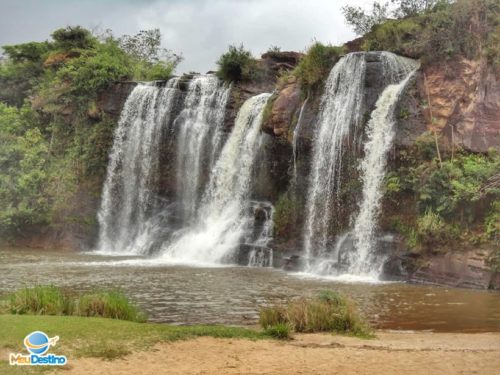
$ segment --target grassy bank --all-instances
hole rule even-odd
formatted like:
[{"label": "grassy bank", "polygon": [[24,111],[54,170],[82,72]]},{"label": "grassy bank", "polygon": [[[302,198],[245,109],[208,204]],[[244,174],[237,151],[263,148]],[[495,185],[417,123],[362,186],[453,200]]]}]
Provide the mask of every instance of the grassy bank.
[{"label": "grassy bank", "polygon": [[7,356],[10,351],[26,353],[22,340],[29,333],[36,330],[40,330],[46,333],[51,337],[57,335],[61,338],[52,351],[57,354],[63,354],[67,356],[70,364],[72,359],[80,357],[96,357],[110,360],[122,357],[134,351],[141,350],[146,350],[158,342],[167,342],[203,336],[207,336],[219,338],[242,338],[255,340],[271,337],[265,333],[243,328],[220,326],[177,326],[149,323],[140,323],[110,319],[86,317],[66,316],[4,315],[0,315],[0,352],[2,356],[0,360],[0,374],[20,374],[29,371],[41,371],[36,369],[18,368],[8,365]]}]

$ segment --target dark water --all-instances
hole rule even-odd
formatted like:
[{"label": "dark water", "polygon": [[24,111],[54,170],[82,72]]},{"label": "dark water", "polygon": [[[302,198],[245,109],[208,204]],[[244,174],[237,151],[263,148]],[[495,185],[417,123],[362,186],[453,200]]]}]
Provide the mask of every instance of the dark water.
[{"label": "dark water", "polygon": [[181,324],[210,323],[245,325],[256,324],[258,308],[264,304],[283,302],[296,296],[313,295],[321,290],[328,289],[339,291],[352,297],[366,317],[378,328],[412,330],[429,330],[445,332],[471,332],[500,331],[500,293],[397,283],[376,284],[339,282],[333,280],[313,279],[272,269],[237,267],[211,268],[161,265],[139,259],[129,259],[76,253],[18,249],[14,250],[0,250],[0,294],[4,294],[22,286],[48,283],[78,291],[89,290],[95,288],[120,288],[148,312],[152,321]]}]

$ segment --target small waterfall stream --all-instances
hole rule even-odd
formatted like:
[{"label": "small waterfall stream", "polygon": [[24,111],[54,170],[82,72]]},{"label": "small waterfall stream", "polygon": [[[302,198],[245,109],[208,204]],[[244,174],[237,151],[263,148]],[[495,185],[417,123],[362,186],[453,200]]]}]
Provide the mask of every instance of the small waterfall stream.
[{"label": "small waterfall stream", "polygon": [[349,273],[358,274],[369,274],[378,275],[381,262],[374,259],[376,221],[383,192],[382,183],[385,174],[386,160],[387,154],[392,145],[395,134],[394,126],[395,122],[394,111],[399,98],[411,77],[419,66],[415,61],[387,53],[383,53],[386,63],[384,67],[392,82],[397,82],[387,86],[378,99],[376,106],[367,125],[367,140],[364,145],[364,157],[360,166],[362,173],[363,190],[359,213],[354,223],[354,243],[355,251],[350,253],[350,260]]},{"label": "small waterfall stream", "polygon": [[97,249],[102,253],[143,254],[148,252],[154,239],[154,233],[162,230],[160,224],[161,214],[157,209],[156,194],[160,147],[160,135],[163,127],[169,125],[169,118],[177,93],[178,79],[171,79],[165,87],[158,87],[153,84],[138,84],[127,99],[114,135],[114,143],[111,151],[98,219],[100,226],[100,231]]}]

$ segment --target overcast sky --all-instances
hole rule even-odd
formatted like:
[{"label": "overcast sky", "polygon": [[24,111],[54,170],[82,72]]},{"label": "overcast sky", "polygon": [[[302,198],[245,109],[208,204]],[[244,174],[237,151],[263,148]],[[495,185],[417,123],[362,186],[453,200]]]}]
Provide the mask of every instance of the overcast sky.
[{"label": "overcast sky", "polygon": [[134,34],[143,29],[160,28],[164,47],[182,54],[184,59],[176,71],[180,73],[190,71],[205,72],[215,68],[215,62],[230,44],[242,44],[257,57],[271,46],[279,46],[283,50],[303,51],[314,39],[326,43],[339,44],[354,38],[354,34],[345,23],[340,8],[346,4],[368,6],[374,0],[190,0],[0,0],[0,45],[5,45],[33,41],[42,41],[48,39],[52,30],[70,25],[79,25],[92,29],[112,29],[115,35]]}]

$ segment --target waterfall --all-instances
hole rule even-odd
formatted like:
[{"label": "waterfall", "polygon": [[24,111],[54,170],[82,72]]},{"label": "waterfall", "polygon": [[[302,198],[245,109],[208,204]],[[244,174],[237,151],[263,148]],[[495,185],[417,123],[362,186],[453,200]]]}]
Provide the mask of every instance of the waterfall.
[{"label": "waterfall", "polygon": [[[386,156],[394,137],[394,110],[400,95],[413,72],[418,68],[416,62],[387,52],[379,52],[376,61],[366,53],[354,53],[346,55],[333,68],[326,83],[318,119],[318,123],[313,142],[313,156],[306,207],[306,220],[304,234],[304,248],[309,272],[321,274],[334,273],[372,277],[377,275],[382,263],[380,258],[375,256],[375,238],[376,220],[382,195],[381,186],[385,170]],[[379,61],[383,69],[378,79],[385,87],[378,98],[365,131],[367,140],[363,147],[364,155],[359,168],[363,185],[360,208],[351,231],[340,234],[335,238],[332,223],[339,206],[335,206],[344,178],[341,174],[343,158],[348,157],[355,160],[357,151],[355,146],[361,143],[363,132],[360,128],[362,121],[366,91],[365,77],[367,70],[367,62]]]},{"label": "waterfall", "polygon": [[345,151],[344,142],[351,132],[352,128],[360,125],[362,117],[364,81],[366,66],[364,53],[353,53],[345,56],[333,67],[327,80],[322,98],[317,128],[313,141],[313,154],[306,205],[306,216],[304,236],[304,244],[305,254],[308,264],[313,257],[329,252],[329,230],[335,210],[334,203],[334,192],[339,190],[341,182],[342,155]]},{"label": "waterfall", "polygon": [[199,207],[196,211],[196,222],[188,227],[177,232],[172,240],[167,243],[162,252],[162,258],[166,260],[191,263],[198,262],[218,263],[232,261],[233,252],[239,246],[240,242],[252,228],[253,217],[249,214],[249,197],[251,190],[251,179],[254,162],[261,141],[260,130],[264,108],[270,94],[260,94],[249,99],[243,104],[239,111],[233,128],[217,159],[210,175],[210,179],[202,198]]},{"label": "waterfall", "polygon": [[[178,135],[177,144],[177,176],[176,181],[179,201],[181,205],[184,225],[195,220],[194,216],[201,197],[203,172],[207,173],[212,169],[215,158],[220,150],[221,136],[221,128],[224,118],[225,110],[229,92],[229,87],[223,84],[213,75],[199,75],[193,77],[189,84],[188,90],[181,113],[176,119],[174,125]],[[207,165],[203,165],[204,161],[208,161]]]},{"label": "waterfall", "polygon": [[156,194],[160,149],[160,136],[163,127],[168,126],[170,113],[175,101],[178,79],[171,79],[164,88],[151,84],[140,84],[136,86],[126,101],[117,127],[114,134],[114,141],[109,160],[102,196],[101,206],[98,216],[100,227],[98,250],[104,252],[127,254],[142,254],[148,251],[154,238],[153,233],[161,229],[158,222],[157,198]]},{"label": "waterfall", "polygon": [[376,106],[367,125],[366,133],[368,139],[364,145],[364,157],[361,163],[362,179],[363,184],[362,199],[359,213],[355,221],[354,230],[354,243],[355,251],[350,253],[350,260],[349,273],[358,274],[367,274],[371,273],[375,275],[379,273],[380,262],[376,262],[373,255],[375,240],[376,220],[382,196],[382,182],[385,174],[386,160],[387,154],[391,147],[395,135],[394,126],[395,122],[394,111],[399,98],[409,80],[418,67],[415,61],[394,55],[390,53],[384,53],[384,68],[393,83],[386,87],[377,101]]},{"label": "waterfall", "polygon": [[294,176],[293,174],[294,181],[296,184],[297,176],[297,164],[298,140],[300,133],[303,117],[304,110],[307,104],[308,100],[308,98],[306,98],[303,103],[300,109],[299,114],[298,120],[293,132],[292,146],[293,148],[293,170]]},{"label": "waterfall", "polygon": [[258,222],[258,225],[254,225],[254,230],[248,234],[245,243],[250,249],[248,260],[248,266],[255,267],[271,267],[273,264],[273,250],[269,245],[273,237],[273,224],[274,206],[269,202],[252,201],[251,204],[251,212]]}]

